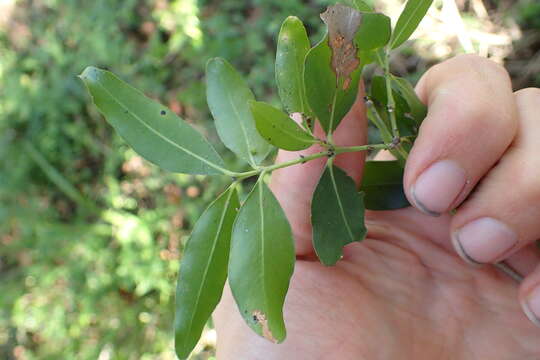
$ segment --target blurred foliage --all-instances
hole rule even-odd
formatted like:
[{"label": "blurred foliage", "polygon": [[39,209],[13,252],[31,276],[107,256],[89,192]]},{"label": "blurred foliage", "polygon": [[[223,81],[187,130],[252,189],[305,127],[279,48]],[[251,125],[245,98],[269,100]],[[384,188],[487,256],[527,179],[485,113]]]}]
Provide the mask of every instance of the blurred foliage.
[{"label": "blurred foliage", "polygon": [[[246,73],[258,96],[267,97],[274,93],[273,76],[274,39],[284,18],[291,13],[310,20],[311,31],[317,34],[318,14],[326,2],[274,1],[251,2],[178,0],[174,1],[99,0],[89,1],[63,0],[20,0],[1,4],[9,16],[0,20],[0,170],[0,359],[172,359],[172,326],[175,283],[182,246],[194,222],[215,193],[223,188],[223,180],[164,173],[135,155],[113,132],[89,101],[82,85],[76,77],[87,64],[109,68],[152,97],[157,98],[217,142],[204,97],[204,67],[208,58],[219,55],[226,57]],[[200,350],[196,358],[208,358],[212,353]]]},{"label": "blurred foliage", "polygon": [[[183,244],[193,224],[215,193],[223,189],[224,180],[165,173],[134,154],[90,104],[81,82],[75,77],[88,65],[109,68],[133,85],[161,101],[204,133],[214,144],[218,143],[205,101],[204,69],[207,59],[216,56],[225,57],[244,73],[258,98],[276,103],[273,67],[275,39],[284,18],[292,13],[304,20],[313,41],[320,38],[322,29],[318,14],[331,0],[255,0],[247,2],[220,0],[0,0],[0,359],[172,359],[172,325],[175,282]],[[520,0],[514,15],[526,29],[536,29],[537,40],[540,14],[536,0]],[[412,51],[402,50],[403,67],[396,59],[398,74],[411,73],[416,79],[425,68]],[[213,353],[210,335],[208,342],[200,345],[193,359],[208,359]],[[523,56],[516,61],[537,57],[538,48],[523,45]],[[222,145],[215,145],[234,168],[238,168]],[[495,9],[502,1],[491,1]]]},{"label": "blurred foliage", "polygon": [[506,66],[510,73],[515,87],[517,89],[530,86],[540,87],[540,1],[536,0],[519,0],[509,13],[518,20],[523,35],[514,43],[513,53],[506,59]]}]

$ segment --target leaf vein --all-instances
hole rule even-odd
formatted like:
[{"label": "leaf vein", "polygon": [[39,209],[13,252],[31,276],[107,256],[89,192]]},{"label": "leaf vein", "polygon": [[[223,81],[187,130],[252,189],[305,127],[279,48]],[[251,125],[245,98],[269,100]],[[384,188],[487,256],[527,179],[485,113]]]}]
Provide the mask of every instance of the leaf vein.
[{"label": "leaf vein", "polygon": [[[134,113],[130,111],[129,114],[131,115],[143,125],[156,135],[164,140],[173,146],[179,149],[189,155],[203,162],[209,166],[214,168],[226,174],[229,171],[196,154],[179,145],[156,130]],[[120,105],[125,111],[130,109],[119,100],[104,86],[98,81],[95,83],[98,84],[105,92],[109,94],[110,98]]]},{"label": "leaf vein", "polygon": [[[268,293],[266,288],[267,284],[266,282],[265,265],[265,231],[264,216],[263,197],[263,193],[264,189],[262,180],[263,176],[259,180],[259,205],[261,228],[261,270],[263,286],[262,285],[263,290],[264,302],[264,310],[260,310],[264,313],[268,307],[268,297],[267,299]],[[268,321],[270,321],[267,313],[266,315]]]},{"label": "leaf vein", "polygon": [[349,224],[345,215],[345,211],[343,205],[341,201],[340,195],[335,181],[333,169],[333,165],[330,165],[329,170],[334,192],[335,192],[337,200],[341,215],[343,219],[344,224],[351,239],[351,241],[354,241],[355,239]]},{"label": "leaf vein", "polygon": [[[207,281],[207,275],[216,249],[219,236],[222,230],[223,225],[225,217],[227,213],[231,198],[234,191],[229,188],[228,193],[229,191],[224,208],[224,209],[221,215],[215,237],[214,238],[212,248],[205,267],[202,278],[203,280],[198,290],[194,309],[197,309],[199,302],[200,302],[202,290]],[[192,329],[191,328],[195,314],[193,313],[190,319],[190,323],[189,324],[188,329]],[[185,341],[189,340],[186,336]]]},{"label": "leaf vein", "polygon": [[[395,37],[394,38],[393,42],[392,40],[392,47],[391,45],[392,48],[397,41],[401,35],[402,35],[406,28],[413,19],[414,15],[416,15],[417,11],[421,8],[423,1],[421,0],[419,2],[418,0],[417,6],[412,10],[411,14]],[[399,18],[398,21],[399,23]]]},{"label": "leaf vein", "polygon": [[256,167],[256,163],[251,152],[250,147],[249,139],[247,133],[247,129],[246,131],[245,126],[241,119],[240,115],[236,106],[232,99],[230,92],[225,92],[227,93],[227,97],[236,116],[241,129],[244,136],[244,138],[246,145],[246,150],[250,160],[252,166]]}]

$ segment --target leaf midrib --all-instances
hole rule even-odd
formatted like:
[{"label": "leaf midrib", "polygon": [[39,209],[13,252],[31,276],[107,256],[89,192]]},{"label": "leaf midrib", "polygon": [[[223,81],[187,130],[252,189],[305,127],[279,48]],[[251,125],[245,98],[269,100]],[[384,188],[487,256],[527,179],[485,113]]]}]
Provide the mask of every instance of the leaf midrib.
[{"label": "leaf midrib", "polygon": [[[294,53],[296,71],[295,72],[296,74],[295,79],[297,83],[297,86],[300,99],[301,112],[304,117],[306,110],[304,102],[305,97],[303,87],[303,79],[300,77],[303,75],[303,71],[301,71],[302,66],[301,65],[298,60],[299,51],[297,51],[296,47],[292,47],[294,48]],[[305,58],[305,53],[304,56]]]},{"label": "leaf midrib", "polygon": [[[207,281],[206,277],[208,273],[215,251],[217,247],[218,239],[221,232],[226,214],[227,214],[231,198],[234,190],[230,189],[228,191],[229,193],[224,206],[224,209],[221,215],[215,237],[214,238],[211,252],[205,267],[203,274],[203,280],[197,294],[195,305],[196,310],[200,301],[202,290]],[[195,312],[193,312],[193,316],[190,318],[190,322],[188,328],[191,329],[195,315],[194,316]],[[188,341],[186,336],[184,343],[185,346],[185,341]]]},{"label": "leaf midrib", "polygon": [[[265,270],[266,266],[265,265],[265,241],[264,216],[263,197],[263,193],[264,189],[262,181],[262,176],[259,180],[259,206],[261,229],[261,270],[263,286],[264,308],[265,310],[261,310],[264,314],[266,310],[269,310],[268,305],[268,292],[266,287],[267,285]],[[268,327],[270,330],[270,318],[268,314],[265,314],[267,319],[268,323]]]},{"label": "leaf midrib", "polygon": [[115,97],[113,95],[109,90],[98,81],[94,84],[98,84],[109,96],[112,99],[131,115],[143,125],[156,135],[175,147],[189,155],[201,161],[211,167],[224,173],[227,171],[218,165],[213,163],[202,157],[190,151],[176,143],[172,140],[163,135],[159,132],[153,128],[133,112],[129,111],[129,107],[128,107]]},{"label": "leaf midrib", "polygon": [[242,120],[235,104],[233,101],[230,91],[226,91],[227,95],[227,98],[234,112],[241,129],[242,133],[243,133],[246,146],[246,151],[248,155],[250,162],[252,166],[256,166],[256,163],[252,154],[251,153],[249,139],[247,134],[247,130],[245,129],[245,125]]},{"label": "leaf midrib", "polygon": [[[424,1],[431,1],[429,0],[419,0],[416,7],[414,7],[409,18],[404,24],[401,29],[394,38],[392,42],[390,47],[393,48],[394,44],[398,41],[397,40],[403,33],[405,29],[409,24],[412,20],[413,17],[421,6]],[[407,6],[406,4],[405,8]],[[398,21],[399,23],[399,18]]]},{"label": "leaf midrib", "polygon": [[334,166],[330,165],[329,170],[333,188],[336,195],[337,200],[341,215],[342,215],[343,221],[351,239],[351,241],[354,241],[354,236],[351,229],[349,224],[345,215],[345,213],[341,200],[340,196],[334,176],[333,167]]},{"label": "leaf midrib", "polygon": [[[305,138],[310,136],[307,133],[300,129],[296,127],[295,128],[287,129],[285,125],[281,126],[279,126],[278,129],[281,130],[282,134],[286,135],[292,138],[293,139],[305,144],[312,144],[316,141],[312,138],[309,139]],[[306,137],[302,137],[301,135],[305,135]],[[293,121],[292,119],[289,121]]]}]

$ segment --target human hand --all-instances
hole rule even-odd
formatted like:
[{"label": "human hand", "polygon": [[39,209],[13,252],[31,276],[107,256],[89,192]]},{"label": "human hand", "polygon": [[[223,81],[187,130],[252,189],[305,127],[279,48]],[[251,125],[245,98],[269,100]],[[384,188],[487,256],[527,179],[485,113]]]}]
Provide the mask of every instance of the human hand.
[{"label": "human hand", "polygon": [[[324,165],[324,159],[276,171],[272,178],[271,187],[287,214],[295,236],[297,260],[284,311],[288,334],[284,344],[276,345],[252,333],[236,310],[230,290],[227,286],[214,318],[218,336],[218,359],[370,359],[502,359],[531,360],[540,358],[540,328],[540,321],[533,313],[540,315],[540,256],[534,241],[540,237],[540,158],[537,147],[540,142],[540,89],[526,89],[513,93],[508,75],[504,69],[485,59],[467,55],[449,60],[430,69],[418,83],[417,92],[430,109],[406,164],[404,184],[407,197],[415,207],[399,210],[366,213],[367,237],[363,242],[346,245],[343,258],[333,267],[326,267],[318,262],[311,244],[310,199]],[[339,146],[363,145],[366,140],[366,121],[361,91],[358,101],[337,130],[334,139]],[[359,183],[364,161],[362,152],[338,155],[335,162]],[[526,278],[520,285],[487,264],[503,261]],[[278,162],[298,157],[298,153],[280,151]],[[447,211],[458,207],[457,213],[451,217]],[[312,147],[301,154],[320,151]]]}]

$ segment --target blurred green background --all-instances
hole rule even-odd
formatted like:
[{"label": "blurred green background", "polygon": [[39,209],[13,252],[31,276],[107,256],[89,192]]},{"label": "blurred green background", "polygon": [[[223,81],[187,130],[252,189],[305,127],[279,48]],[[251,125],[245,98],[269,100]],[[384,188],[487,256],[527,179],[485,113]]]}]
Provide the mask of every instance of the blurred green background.
[{"label": "blurred green background", "polygon": [[[223,187],[225,180],[166,173],[141,159],[117,137],[92,104],[77,76],[88,64],[108,68],[152,97],[160,100],[209,137],[230,163],[232,158],[217,139],[204,97],[204,65],[210,57],[223,56],[244,73],[258,98],[276,102],[273,68],[275,40],[284,17],[293,14],[304,20],[314,41],[322,30],[318,15],[332,0],[258,0],[252,1],[166,0],[0,0],[0,359],[173,359],[172,326],[175,283],[183,245],[201,211]],[[400,49],[393,58],[394,72],[415,81],[432,64],[461,52],[475,52],[506,65],[517,88],[540,85],[540,3],[535,0],[437,0],[414,37],[419,39]],[[192,359],[208,359],[214,357],[215,334],[209,325]],[[376,8],[396,17],[402,3],[397,0],[379,0]]]}]

